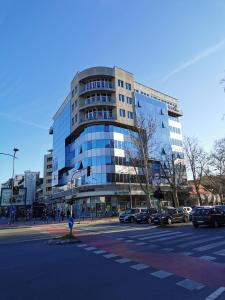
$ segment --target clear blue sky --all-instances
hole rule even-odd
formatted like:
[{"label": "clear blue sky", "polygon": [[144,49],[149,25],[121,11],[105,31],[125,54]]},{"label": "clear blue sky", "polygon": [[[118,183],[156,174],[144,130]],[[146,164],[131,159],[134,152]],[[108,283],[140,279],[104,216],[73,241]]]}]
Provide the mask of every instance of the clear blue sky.
[{"label": "clear blue sky", "polygon": [[[26,0],[0,0],[0,152],[10,152],[15,145],[20,149],[16,163],[16,174],[21,173],[25,170],[43,171],[43,156],[53,143],[47,129],[51,124],[53,115],[69,91],[70,81],[76,72],[85,68],[98,65],[111,66],[117,65],[135,74],[136,80],[179,98],[184,115],[183,120],[183,130],[186,135],[198,137],[207,150],[211,147],[214,139],[225,136],[225,106],[225,94],[219,82],[225,73],[225,0],[141,0],[137,1],[127,0],[48,0],[44,1]],[[0,184],[11,176],[11,159],[0,155]]]}]

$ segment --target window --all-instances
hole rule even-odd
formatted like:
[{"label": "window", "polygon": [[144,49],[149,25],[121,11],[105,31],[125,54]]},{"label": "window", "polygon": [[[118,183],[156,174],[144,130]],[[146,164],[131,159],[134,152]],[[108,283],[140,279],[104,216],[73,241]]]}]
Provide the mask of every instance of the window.
[{"label": "window", "polygon": [[72,91],[72,97],[74,97],[74,88]]},{"label": "window", "polygon": [[72,111],[74,111],[74,102],[72,105]]},{"label": "window", "polygon": [[77,113],[75,116],[75,122],[77,122]]},{"label": "window", "polygon": [[128,113],[127,111],[128,117],[129,119],[133,119],[133,112],[128,111]]},{"label": "window", "polygon": [[72,119],[72,127],[74,124],[74,116]]},{"label": "window", "polygon": [[119,101],[124,102],[125,99],[124,95],[120,94],[119,95]]},{"label": "window", "polygon": [[47,172],[47,176],[52,176],[52,172]]},{"label": "window", "polygon": [[128,104],[132,104],[132,102],[133,102],[131,97],[126,97],[127,101]]},{"label": "window", "polygon": [[77,100],[75,100],[75,107],[77,107]]},{"label": "window", "polygon": [[47,158],[47,162],[51,162],[52,161],[52,157],[48,157],[50,158]]},{"label": "window", "polygon": [[118,79],[118,86],[123,87],[124,87],[124,82],[122,80]]},{"label": "window", "polygon": [[50,165],[47,165],[47,169],[51,169],[52,167],[51,163]]},{"label": "window", "polygon": [[126,89],[131,90],[131,84],[130,83],[126,83]]},{"label": "window", "polygon": [[125,117],[125,110],[124,109],[120,109],[119,112],[121,117]]}]

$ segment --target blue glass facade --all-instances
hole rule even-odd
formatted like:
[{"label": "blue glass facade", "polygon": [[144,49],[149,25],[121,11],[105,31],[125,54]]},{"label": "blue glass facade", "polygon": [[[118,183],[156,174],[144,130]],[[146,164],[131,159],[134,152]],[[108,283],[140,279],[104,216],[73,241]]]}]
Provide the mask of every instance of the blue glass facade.
[{"label": "blue glass facade", "polygon": [[169,126],[169,118],[168,114],[167,105],[164,103],[139,93],[135,93],[135,106],[137,114],[142,114],[147,121],[150,117],[156,124],[156,130],[152,142],[152,146],[150,150],[150,157],[157,159],[161,159],[163,149],[166,151],[171,151],[170,131]]},{"label": "blue glass facade", "polygon": [[66,166],[66,157],[65,140],[68,135],[69,137],[70,131],[70,101],[68,101],[68,102],[64,107],[62,111],[58,113],[57,117],[55,117],[53,125],[53,178],[53,185],[57,185],[58,183],[58,171]]}]

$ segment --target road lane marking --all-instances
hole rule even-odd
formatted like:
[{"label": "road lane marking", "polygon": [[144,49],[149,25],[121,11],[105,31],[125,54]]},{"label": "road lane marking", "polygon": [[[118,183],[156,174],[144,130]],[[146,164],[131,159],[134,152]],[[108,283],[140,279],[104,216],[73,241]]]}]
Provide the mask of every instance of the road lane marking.
[{"label": "road lane marking", "polygon": [[116,238],[116,240],[121,241],[126,239],[123,237],[119,238]]},{"label": "road lane marking", "polygon": [[107,251],[103,250],[98,250],[93,252],[96,254],[102,254],[107,253]]},{"label": "road lane marking", "polygon": [[126,243],[133,243],[135,241],[133,240],[125,240]]},{"label": "road lane marking", "polygon": [[216,299],[220,296],[225,292],[225,287],[221,287],[216,290],[205,299],[206,300],[214,300]]},{"label": "road lane marking", "polygon": [[163,279],[169,277],[173,275],[173,273],[168,272],[160,270],[155,272],[150,273],[150,275],[151,275],[158,278]]},{"label": "road lane marking", "polygon": [[176,282],[176,285],[180,286],[186,289],[191,290],[191,291],[197,289],[195,290],[199,290],[205,287],[206,286],[198,282],[193,281],[189,279],[186,279],[178,282]]},{"label": "road lane marking", "polygon": [[220,250],[216,252],[213,253],[217,255],[225,256],[225,249],[221,249],[223,250]]},{"label": "road lane marking", "polygon": [[178,247],[183,248],[187,248],[186,247],[195,245],[211,241],[218,239],[219,239],[223,238],[220,236],[216,236],[218,237],[214,237],[202,239],[199,240],[186,243],[183,243],[176,246]]},{"label": "road lane marking", "polygon": [[205,251],[215,248],[219,246],[225,245],[225,241],[219,241],[221,242],[212,243],[204,246],[198,247],[192,250],[199,251]]},{"label": "road lane marking", "polygon": [[164,231],[156,231],[158,232],[155,231],[151,233],[135,235],[130,236],[130,238],[136,238],[148,236],[160,234],[170,232],[172,231],[166,230]]},{"label": "road lane marking", "polygon": [[131,262],[131,260],[127,258],[123,258],[119,259],[116,259],[115,262],[122,264],[124,263]]},{"label": "road lane marking", "polygon": [[[182,243],[183,242],[190,241],[201,238],[206,237],[206,235],[204,234],[202,235],[193,235],[190,237],[180,237]],[[176,244],[178,242],[176,241],[170,241],[166,243],[172,244]]]},{"label": "road lane marking", "polygon": [[87,244],[80,244],[76,246],[79,247],[80,247],[80,248],[88,246]]},{"label": "road lane marking", "polygon": [[[177,231],[174,232],[166,233],[160,235],[160,238],[174,235],[181,234],[181,232]],[[139,238],[139,240],[151,240],[156,238],[156,236],[150,236],[152,237],[147,237]]]},{"label": "road lane marking", "polygon": [[167,251],[169,252],[174,250],[174,248],[163,248],[160,250]]},{"label": "road lane marking", "polygon": [[98,249],[95,247],[88,247],[83,249],[87,250],[85,251],[90,251]]},{"label": "road lane marking", "polygon": [[144,242],[137,242],[139,243],[135,243],[135,245],[146,245],[148,243]]},{"label": "road lane marking", "polygon": [[129,267],[139,271],[142,270],[149,268],[149,266],[144,264],[135,264],[137,265],[133,265]]},{"label": "road lane marking", "polygon": [[102,256],[109,259],[110,258],[118,257],[118,255],[112,253],[108,253],[110,254],[108,254]]},{"label": "road lane marking", "polygon": [[162,237],[155,239],[151,240],[152,242],[165,241],[176,239],[181,238],[186,236],[190,236],[191,234],[189,233],[187,234],[181,234],[173,236],[166,237],[160,238]]},{"label": "road lane marking", "polygon": [[182,252],[179,252],[178,254],[186,256],[189,256],[195,253],[193,252],[186,251]]},{"label": "road lane marking", "polygon": [[203,259],[208,261],[212,261],[216,259],[215,257],[205,255],[197,258]]}]

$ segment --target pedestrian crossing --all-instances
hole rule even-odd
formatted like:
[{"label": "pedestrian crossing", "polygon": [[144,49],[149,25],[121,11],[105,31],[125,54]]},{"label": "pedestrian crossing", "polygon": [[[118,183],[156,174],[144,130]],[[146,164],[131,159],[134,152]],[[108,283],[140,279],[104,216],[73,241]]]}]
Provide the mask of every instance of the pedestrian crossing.
[{"label": "pedestrian crossing", "polygon": [[191,256],[198,257],[202,259],[214,261],[219,261],[225,263],[225,230],[218,233],[206,231],[205,233],[201,232],[199,233],[195,231],[192,232],[188,231],[184,231],[173,229],[172,230],[168,229],[163,230],[156,228],[144,233],[140,232],[139,234],[131,235],[121,235],[116,239],[119,241],[128,244],[130,243],[133,246],[144,247],[147,249],[154,251],[174,252],[186,256]]}]

